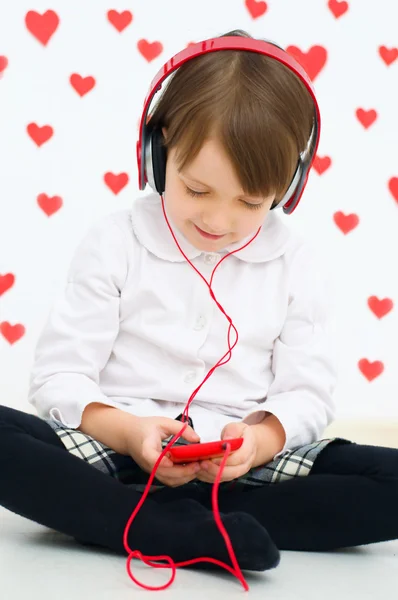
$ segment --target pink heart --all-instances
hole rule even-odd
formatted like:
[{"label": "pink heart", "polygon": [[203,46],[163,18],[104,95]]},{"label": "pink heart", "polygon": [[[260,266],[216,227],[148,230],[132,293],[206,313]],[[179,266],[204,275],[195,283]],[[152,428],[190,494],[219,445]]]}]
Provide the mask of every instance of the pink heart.
[{"label": "pink heart", "polygon": [[380,319],[390,312],[393,308],[394,305],[392,300],[388,298],[381,300],[377,296],[372,296],[368,298],[368,306],[376,316]]},{"label": "pink heart", "polygon": [[345,215],[343,212],[340,211],[335,213],[333,218],[335,223],[344,234],[348,233],[357,227],[359,223],[359,219],[358,215],[354,214]]},{"label": "pink heart", "polygon": [[0,332],[7,341],[11,344],[13,344],[23,337],[26,331],[24,326],[20,324],[17,324],[13,326],[8,322],[2,322],[0,325]]},{"label": "pink heart", "polygon": [[377,117],[377,112],[373,109],[366,111],[364,109],[360,108],[356,110],[356,115],[361,124],[367,129],[368,128],[374,123]]},{"label": "pink heart", "polygon": [[9,273],[5,275],[4,276],[0,275],[0,296],[3,294],[13,286],[15,281],[15,276],[11,273]]},{"label": "pink heart", "polygon": [[129,177],[127,173],[121,173],[117,175],[109,172],[104,175],[104,180],[106,184],[112,191],[115,195],[119,193],[127,184],[129,180]]},{"label": "pink heart", "polygon": [[37,201],[38,205],[48,217],[52,216],[55,213],[63,206],[63,202],[62,198],[58,196],[50,197],[43,193],[37,197]]},{"label": "pink heart", "polygon": [[380,361],[376,361],[372,363],[365,358],[358,361],[358,366],[362,374],[367,378],[369,382],[377,378],[383,373],[384,369],[384,364]]}]

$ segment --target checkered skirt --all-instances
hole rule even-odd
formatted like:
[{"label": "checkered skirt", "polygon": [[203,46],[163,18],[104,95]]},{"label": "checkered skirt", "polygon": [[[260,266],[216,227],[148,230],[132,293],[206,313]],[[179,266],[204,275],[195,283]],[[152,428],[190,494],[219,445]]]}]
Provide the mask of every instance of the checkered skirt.
[{"label": "checkered skirt", "polygon": [[[71,454],[85,461],[95,468],[140,492],[144,492],[150,475],[142,470],[131,457],[119,454],[92,437],[76,429],[66,427],[56,420],[45,419],[61,440]],[[220,483],[220,489],[227,489],[242,490],[248,486],[260,486],[277,483],[299,476],[307,476],[310,472],[316,458],[325,447],[334,442],[347,443],[352,443],[344,438],[335,437],[321,440],[287,451],[283,455],[268,463],[254,468],[243,476],[230,482],[224,482]],[[152,493],[167,487],[155,477],[151,486],[150,492]],[[208,486],[212,484],[198,481],[192,481],[186,486]],[[189,444],[186,440],[180,438],[174,446]],[[172,438],[171,436],[163,442],[163,449]]]}]

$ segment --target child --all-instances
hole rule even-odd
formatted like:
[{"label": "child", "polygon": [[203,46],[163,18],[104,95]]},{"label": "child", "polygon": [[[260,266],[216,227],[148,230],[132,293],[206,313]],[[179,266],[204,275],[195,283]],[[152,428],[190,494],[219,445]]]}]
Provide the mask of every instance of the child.
[{"label": "child", "polygon": [[[0,503],[11,511],[69,535],[82,543],[102,546],[124,554],[123,531],[165,444],[182,429],[181,416],[190,396],[227,349],[228,320],[219,309],[193,265],[208,282],[220,262],[212,283],[215,297],[238,330],[239,340],[228,362],[216,369],[189,406],[190,424],[178,443],[244,437],[242,448],[228,458],[220,486],[219,507],[241,569],[266,570],[278,565],[281,550],[322,551],[398,538],[398,450],[360,445],[340,438],[322,440],[322,433],[334,418],[335,363],[330,347],[331,302],[322,269],[308,244],[284,224],[273,209],[283,202],[302,152],[306,149],[314,122],[314,102],[297,74],[277,60],[257,53],[231,50],[207,53],[186,62],[174,74],[151,115],[149,125],[162,131],[167,158],[164,198],[157,193],[136,200],[131,210],[116,211],[93,226],[78,247],[70,268],[65,293],[53,308],[37,348],[29,397],[39,416],[0,406]],[[180,467],[163,457],[150,493],[129,530],[129,546],[147,555],[169,555],[176,562],[207,555],[229,563],[229,556],[211,512],[211,493],[220,462],[215,459]],[[224,35],[251,38],[243,31],[234,31]],[[222,262],[223,256],[242,248]]]}]

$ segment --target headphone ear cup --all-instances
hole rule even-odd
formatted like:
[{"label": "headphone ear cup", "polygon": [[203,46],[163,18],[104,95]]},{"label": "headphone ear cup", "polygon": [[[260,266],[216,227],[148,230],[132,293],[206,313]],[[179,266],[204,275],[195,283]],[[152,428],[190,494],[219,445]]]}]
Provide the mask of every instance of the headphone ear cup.
[{"label": "headphone ear cup", "polygon": [[[301,179],[303,171],[301,161],[299,160],[297,165],[296,170],[293,176],[290,184],[284,196],[277,204],[272,206],[270,210],[277,208],[281,208],[285,206],[297,191],[299,183]],[[293,207],[290,207],[289,213],[292,211]],[[288,212],[285,207],[284,212]]]},{"label": "headphone ear cup", "polygon": [[163,194],[165,190],[166,167],[167,157],[167,150],[164,144],[165,140],[161,129],[156,128],[151,132],[152,164],[153,177],[156,190],[159,194]]}]

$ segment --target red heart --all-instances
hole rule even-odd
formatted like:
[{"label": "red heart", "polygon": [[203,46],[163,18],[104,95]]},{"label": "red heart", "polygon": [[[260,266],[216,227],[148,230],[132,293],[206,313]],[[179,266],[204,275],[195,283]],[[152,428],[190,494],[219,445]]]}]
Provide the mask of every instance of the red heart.
[{"label": "red heart", "polygon": [[15,281],[15,276],[11,273],[9,273],[5,275],[4,276],[0,275],[0,296],[8,290],[13,286]]},{"label": "red heart", "polygon": [[398,177],[393,177],[389,180],[388,185],[389,189],[393,197],[398,204]]},{"label": "red heart", "polygon": [[48,10],[42,15],[34,11],[29,11],[25,17],[25,23],[27,28],[34,37],[44,45],[47,45],[49,40],[56,30],[60,22],[57,14],[53,10]]},{"label": "red heart", "polygon": [[133,19],[133,15],[130,11],[126,10],[120,13],[115,10],[108,10],[107,17],[109,21],[117,30],[117,31],[121,32],[131,23]]},{"label": "red heart", "polygon": [[371,363],[365,358],[358,361],[358,366],[363,375],[370,381],[371,381],[379,376],[383,373],[384,369],[384,364],[380,361],[376,361]]},{"label": "red heart", "polygon": [[319,175],[323,174],[331,165],[331,158],[327,156],[323,157],[318,157],[320,156],[316,155],[313,163],[313,167]]},{"label": "red heart", "polygon": [[30,123],[27,127],[27,131],[32,140],[36,143],[39,147],[46,142],[51,138],[53,134],[53,130],[51,126],[45,125],[47,126],[40,127],[35,123]]},{"label": "red heart", "polygon": [[0,75],[4,72],[8,65],[8,60],[6,56],[0,56]]},{"label": "red heart", "polygon": [[104,180],[106,184],[116,196],[127,184],[129,180],[129,177],[127,173],[121,173],[118,175],[109,172],[104,175]]},{"label": "red heart", "polygon": [[262,1],[250,0],[245,0],[245,4],[253,19],[257,18],[263,15],[267,11],[268,7],[266,3],[267,2]]},{"label": "red heart", "polygon": [[150,44],[146,39],[142,39],[138,41],[137,46],[139,51],[148,62],[156,58],[160,55],[163,50],[163,47],[161,43],[156,41]]},{"label": "red heart", "polygon": [[343,212],[340,211],[335,213],[333,218],[335,223],[344,234],[346,234],[356,228],[359,223],[359,219],[358,215],[354,214],[345,215]]},{"label": "red heart", "polygon": [[361,124],[366,128],[370,127],[376,119],[377,117],[377,113],[376,111],[372,109],[368,111],[366,111],[361,108],[356,110],[356,115]]},{"label": "red heart", "polygon": [[343,1],[339,2],[338,0],[329,0],[328,5],[329,8],[335,17],[338,18],[341,16],[348,10],[349,6],[347,2]]},{"label": "red heart", "polygon": [[377,296],[372,296],[368,298],[368,306],[376,316],[380,319],[390,312],[394,305],[392,300],[388,298],[381,300]]},{"label": "red heart", "polygon": [[37,201],[38,205],[48,217],[55,213],[63,206],[63,202],[61,197],[57,196],[52,197],[48,197],[44,192],[37,197]]},{"label": "red heart", "polygon": [[0,332],[9,343],[12,344],[18,341],[25,333],[25,328],[22,324],[17,324],[13,326],[8,322],[2,322],[0,325]]},{"label": "red heart", "polygon": [[96,81],[91,75],[85,78],[78,74],[72,74],[70,77],[70,82],[72,86],[81,97],[88,93],[95,85]]},{"label": "red heart", "polygon": [[393,48],[389,49],[385,46],[380,46],[379,49],[379,53],[381,57],[386,64],[388,66],[392,64],[398,57],[398,48]]},{"label": "red heart", "polygon": [[305,70],[311,79],[314,80],[326,63],[327,57],[327,52],[324,47],[316,45],[316,46],[311,47],[307,53],[302,52],[297,46],[290,46],[285,50],[289,53],[298,61]]}]

